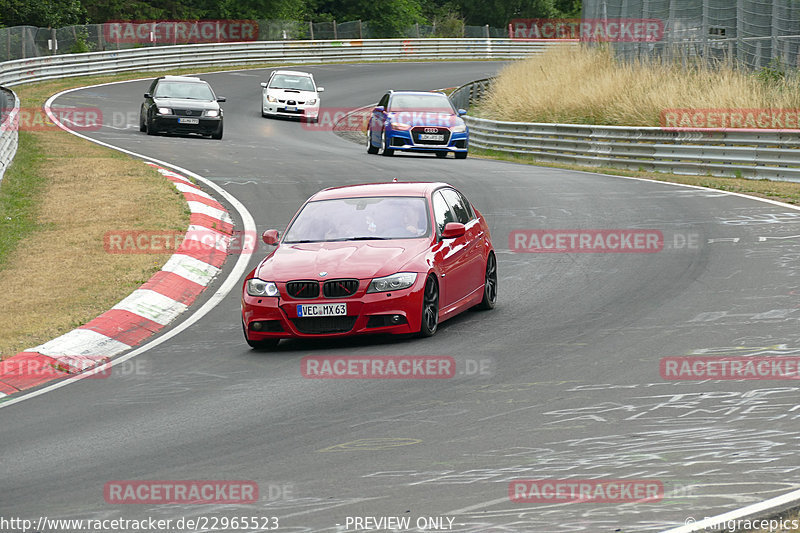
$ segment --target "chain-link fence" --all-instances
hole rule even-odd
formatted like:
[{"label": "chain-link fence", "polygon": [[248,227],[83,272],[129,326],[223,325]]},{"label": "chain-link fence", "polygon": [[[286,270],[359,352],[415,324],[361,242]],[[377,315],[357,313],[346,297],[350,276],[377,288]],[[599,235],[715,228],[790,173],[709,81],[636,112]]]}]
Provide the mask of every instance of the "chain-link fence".
[{"label": "chain-link fence", "polygon": [[622,19],[657,19],[663,22],[663,38],[655,42],[614,42],[610,44],[619,56],[628,59],[654,57],[672,61],[700,60],[704,62],[720,61],[750,68],[769,67],[779,69],[800,67],[800,1],[796,0],[583,0],[583,18],[597,20]]},{"label": "chain-link fence", "polygon": [[[27,26],[0,28],[0,61],[4,61],[50,55],[158,46],[216,42],[296,40],[331,40],[374,39],[390,37],[368,21],[328,22],[311,22],[276,20],[225,20],[214,21],[113,22],[104,24],[73,26],[55,29]],[[507,29],[484,26],[459,26],[454,30],[451,25],[446,28],[417,24],[406,29],[399,38],[426,38],[457,37],[480,38],[504,38],[508,36]]]}]

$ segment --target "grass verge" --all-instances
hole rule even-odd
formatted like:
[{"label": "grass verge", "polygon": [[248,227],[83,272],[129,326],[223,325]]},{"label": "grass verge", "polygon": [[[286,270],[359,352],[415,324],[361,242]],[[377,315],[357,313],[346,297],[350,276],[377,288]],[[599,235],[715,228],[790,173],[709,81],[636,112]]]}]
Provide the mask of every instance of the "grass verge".
[{"label": "grass verge", "polygon": [[648,61],[628,63],[616,61],[608,49],[601,47],[554,47],[541,55],[511,64],[502,69],[477,112],[481,116],[507,121],[637,126],[659,126],[662,111],[668,109],[780,109],[797,110],[800,106],[800,92],[796,83],[781,75],[771,76],[737,69],[721,64],[712,69],[697,65]]},{"label": "grass verge", "polygon": [[[108,255],[103,246],[103,235],[110,230],[141,229],[184,231],[188,224],[189,212],[181,194],[159,174],[139,161],[109,149],[100,147],[71,135],[53,126],[20,132],[20,144],[16,157],[0,184],[0,292],[4,298],[0,313],[0,357],[4,358],[53,338],[88,321],[111,307],[145,281],[164,264],[169,254],[147,255]],[[49,95],[76,84],[74,80],[20,86],[17,91],[24,108],[40,108]]]}]

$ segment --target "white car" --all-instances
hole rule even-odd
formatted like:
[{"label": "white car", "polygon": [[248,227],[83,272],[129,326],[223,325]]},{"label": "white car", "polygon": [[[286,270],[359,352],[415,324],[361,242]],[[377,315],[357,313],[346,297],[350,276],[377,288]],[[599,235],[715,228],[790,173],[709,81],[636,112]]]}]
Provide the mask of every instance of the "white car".
[{"label": "white car", "polygon": [[319,93],[324,91],[324,87],[317,87],[312,74],[304,72],[284,70],[272,71],[268,82],[262,84],[262,117],[277,116],[298,117],[314,123],[318,120],[320,103]]}]

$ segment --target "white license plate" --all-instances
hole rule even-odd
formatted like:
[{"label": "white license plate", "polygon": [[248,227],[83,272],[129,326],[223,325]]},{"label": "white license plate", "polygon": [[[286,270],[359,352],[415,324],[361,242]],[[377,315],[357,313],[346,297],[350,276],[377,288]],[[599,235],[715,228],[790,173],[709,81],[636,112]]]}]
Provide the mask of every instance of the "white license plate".
[{"label": "white license plate", "polygon": [[297,305],[297,317],[314,317],[337,316],[347,315],[347,303],[339,303],[337,304],[311,304]]},{"label": "white license plate", "polygon": [[287,106],[286,109],[286,111],[297,111],[297,107],[295,106]]},{"label": "white license plate", "polygon": [[181,124],[192,124],[196,125],[199,124],[199,119],[195,118],[179,118],[178,121]]},{"label": "white license plate", "polygon": [[421,140],[444,141],[444,135],[440,134],[420,134],[419,137],[420,141]]}]

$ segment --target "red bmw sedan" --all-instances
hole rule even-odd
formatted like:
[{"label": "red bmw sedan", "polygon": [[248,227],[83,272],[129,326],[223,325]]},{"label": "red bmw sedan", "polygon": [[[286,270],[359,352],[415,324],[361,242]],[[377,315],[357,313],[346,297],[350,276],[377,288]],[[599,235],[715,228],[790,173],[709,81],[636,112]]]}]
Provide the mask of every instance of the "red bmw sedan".
[{"label": "red bmw sedan", "polygon": [[253,348],[274,349],[282,338],[306,338],[377,333],[433,335],[442,321],[470,308],[493,309],[497,296],[497,266],[488,226],[482,216],[459,191],[446,183],[392,182],[325,189],[310,197],[295,215],[282,238],[275,229],[263,232],[264,243],[277,246],[246,278],[242,292],[242,322],[246,341]]}]

